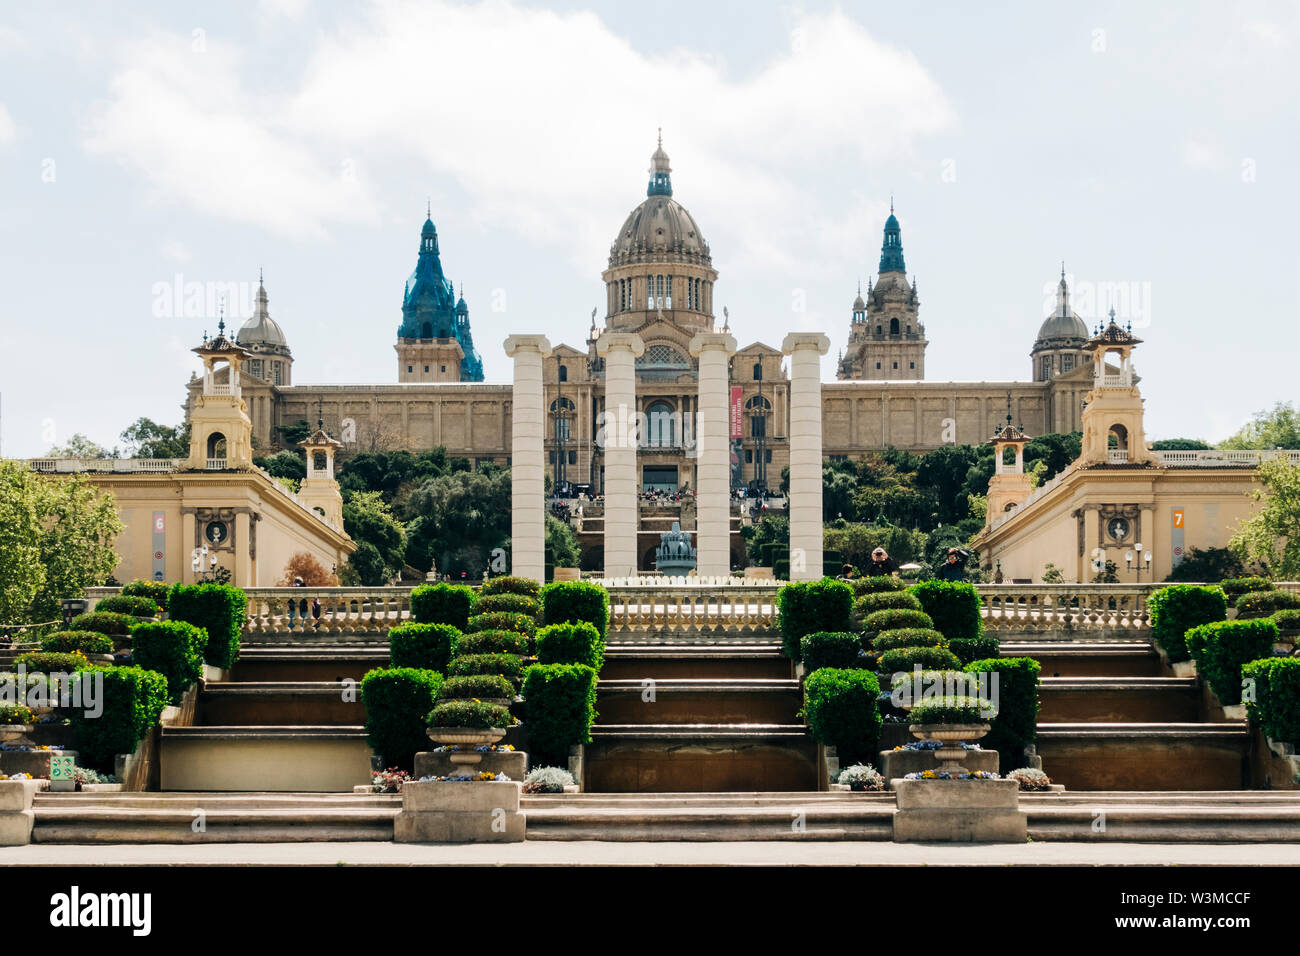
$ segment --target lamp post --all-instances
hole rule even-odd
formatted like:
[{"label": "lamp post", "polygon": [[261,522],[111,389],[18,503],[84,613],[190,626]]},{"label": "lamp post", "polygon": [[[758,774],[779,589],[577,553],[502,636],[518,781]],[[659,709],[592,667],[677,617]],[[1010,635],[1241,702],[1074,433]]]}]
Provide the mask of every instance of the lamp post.
[{"label": "lamp post", "polygon": [[1136,583],[1140,583],[1143,564],[1145,562],[1147,569],[1151,568],[1152,554],[1149,549],[1144,551],[1144,545],[1140,542],[1135,544],[1133,551],[1126,551],[1125,556],[1127,565],[1130,570],[1134,570],[1135,560],[1134,551],[1136,552]]}]

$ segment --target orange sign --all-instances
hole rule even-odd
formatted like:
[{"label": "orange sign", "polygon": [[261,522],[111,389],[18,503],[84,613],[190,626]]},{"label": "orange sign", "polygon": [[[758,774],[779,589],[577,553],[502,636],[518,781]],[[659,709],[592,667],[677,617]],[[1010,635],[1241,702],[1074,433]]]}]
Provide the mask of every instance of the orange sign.
[{"label": "orange sign", "polygon": [[1176,528],[1184,528],[1184,509],[1174,509],[1173,514],[1173,526]]}]

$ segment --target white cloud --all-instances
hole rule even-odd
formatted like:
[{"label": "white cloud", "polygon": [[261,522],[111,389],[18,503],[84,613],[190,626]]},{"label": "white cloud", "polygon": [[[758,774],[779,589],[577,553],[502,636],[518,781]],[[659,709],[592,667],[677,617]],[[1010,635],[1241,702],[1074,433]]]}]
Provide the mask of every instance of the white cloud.
[{"label": "white cloud", "polygon": [[193,257],[191,252],[187,246],[181,241],[177,239],[171,239],[164,242],[160,250],[163,256],[168,259],[180,263],[187,263],[191,261]]},{"label": "white cloud", "polygon": [[0,101],[0,145],[7,145],[14,142],[17,136],[17,127],[12,117],[3,103]]},{"label": "white cloud", "polygon": [[1287,45],[1287,38],[1281,26],[1276,23],[1257,20],[1252,20],[1243,24],[1242,31],[1251,35],[1263,41],[1274,48],[1281,48]]},{"label": "white cloud", "polygon": [[311,0],[259,0],[258,5],[259,11],[263,16],[272,17],[281,17],[295,21],[301,19],[303,15],[311,4]]},{"label": "white cloud", "polygon": [[1222,148],[1218,143],[1204,140],[1189,140],[1184,144],[1183,157],[1184,164],[1190,168],[1201,170],[1219,170],[1224,168],[1226,162]]},{"label": "white cloud", "polygon": [[[138,168],[163,195],[178,197],[208,214],[257,223],[282,232],[323,231],[328,223],[373,217],[379,184],[342,188],[330,164],[402,163],[427,177],[425,192],[444,192],[449,179],[470,198],[472,216],[490,228],[505,228],[540,244],[559,246],[586,271],[604,258],[621,218],[642,193],[656,125],[663,125],[677,196],[693,212],[711,243],[750,269],[791,268],[807,276],[848,255],[843,237],[860,234],[863,206],[879,212],[881,199],[821,194],[820,172],[831,164],[861,164],[913,154],[919,139],[952,129],[956,119],[939,86],[910,54],[888,47],[841,13],[801,16],[794,28],[791,48],[746,77],[732,77],[714,57],[678,50],[642,54],[591,12],[557,14],[496,0],[477,5],[381,0],[362,19],[321,38],[289,93],[258,94],[236,55],[217,51],[196,58],[181,38],[156,39],[133,49],[96,121],[88,146]],[[393,205],[410,204],[413,196],[382,196]]]}]

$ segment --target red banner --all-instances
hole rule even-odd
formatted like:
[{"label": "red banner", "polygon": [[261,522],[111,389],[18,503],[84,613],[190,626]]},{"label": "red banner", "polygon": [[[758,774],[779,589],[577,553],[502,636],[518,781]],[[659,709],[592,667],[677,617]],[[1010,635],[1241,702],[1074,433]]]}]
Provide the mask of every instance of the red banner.
[{"label": "red banner", "polygon": [[730,415],[730,438],[737,439],[742,438],[742,386],[731,386]]}]

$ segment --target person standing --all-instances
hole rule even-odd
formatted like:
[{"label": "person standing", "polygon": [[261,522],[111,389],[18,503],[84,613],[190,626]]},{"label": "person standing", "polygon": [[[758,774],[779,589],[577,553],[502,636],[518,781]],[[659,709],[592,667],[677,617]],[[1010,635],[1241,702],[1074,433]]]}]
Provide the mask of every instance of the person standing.
[{"label": "person standing", "polygon": [[896,574],[899,566],[890,557],[883,547],[878,547],[873,550],[869,567],[869,574],[874,577],[889,576]]},{"label": "person standing", "polygon": [[939,570],[938,577],[943,580],[950,581],[965,581],[965,575],[964,564],[960,550],[955,547],[950,547],[947,552],[946,560]]}]

